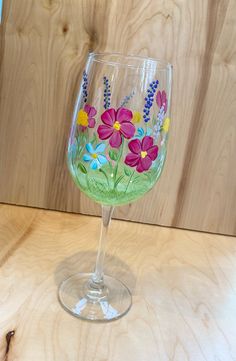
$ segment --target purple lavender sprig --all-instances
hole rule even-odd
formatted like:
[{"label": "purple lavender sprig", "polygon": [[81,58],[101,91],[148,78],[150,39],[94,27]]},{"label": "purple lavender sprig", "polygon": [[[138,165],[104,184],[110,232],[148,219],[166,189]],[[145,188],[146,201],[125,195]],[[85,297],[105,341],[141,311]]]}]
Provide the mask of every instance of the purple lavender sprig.
[{"label": "purple lavender sprig", "polygon": [[160,109],[158,113],[157,118],[156,125],[155,123],[153,130],[154,128],[154,132],[153,133],[155,141],[157,141],[161,132],[162,127],[164,122],[165,117],[165,113],[164,104]]},{"label": "purple lavender sprig", "polygon": [[135,92],[133,89],[132,91],[129,95],[125,96],[123,100],[120,105],[120,107],[123,107],[128,104],[128,103],[133,97],[135,93]]},{"label": "purple lavender sprig", "polygon": [[159,83],[158,80],[155,80],[151,82],[147,91],[147,95],[145,98],[145,103],[143,111],[143,116],[144,120],[147,124],[148,121],[150,121],[150,110],[153,104],[154,98],[155,93]]},{"label": "purple lavender sprig", "polygon": [[110,107],[111,103],[111,94],[109,81],[107,77],[105,76],[103,77],[104,83],[104,108],[107,109]]},{"label": "purple lavender sprig", "polygon": [[83,81],[82,86],[83,100],[85,104],[87,101],[88,91],[87,93],[88,83],[88,77],[86,72],[84,69],[83,74]]}]

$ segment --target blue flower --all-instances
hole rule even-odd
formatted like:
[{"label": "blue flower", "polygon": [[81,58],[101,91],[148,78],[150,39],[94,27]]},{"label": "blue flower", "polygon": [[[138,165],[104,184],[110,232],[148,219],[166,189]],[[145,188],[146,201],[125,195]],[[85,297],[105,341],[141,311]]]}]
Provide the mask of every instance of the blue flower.
[{"label": "blue flower", "polygon": [[101,168],[102,166],[108,162],[108,161],[105,155],[101,154],[102,153],[103,153],[106,147],[107,146],[103,143],[99,143],[96,147],[95,150],[90,142],[89,144],[86,144],[86,150],[87,150],[89,154],[84,154],[83,159],[86,162],[90,162],[90,168],[94,170]]}]

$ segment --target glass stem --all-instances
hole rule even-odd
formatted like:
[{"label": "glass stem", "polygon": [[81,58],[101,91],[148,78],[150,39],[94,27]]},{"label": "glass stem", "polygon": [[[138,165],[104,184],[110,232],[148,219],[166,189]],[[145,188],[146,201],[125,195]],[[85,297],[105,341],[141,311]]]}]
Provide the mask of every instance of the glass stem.
[{"label": "glass stem", "polygon": [[103,284],[103,268],[105,255],[107,240],[107,235],[109,226],[114,208],[113,206],[106,206],[102,205],[102,220],[100,237],[97,256],[95,270],[92,277],[93,282],[97,284]]}]

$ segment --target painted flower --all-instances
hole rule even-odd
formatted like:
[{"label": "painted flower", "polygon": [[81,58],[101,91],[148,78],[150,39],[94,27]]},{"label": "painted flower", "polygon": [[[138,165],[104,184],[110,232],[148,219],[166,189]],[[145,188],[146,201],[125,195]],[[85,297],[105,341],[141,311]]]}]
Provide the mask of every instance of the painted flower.
[{"label": "painted flower", "polygon": [[84,106],[84,108],[79,110],[77,118],[77,124],[84,128],[84,129],[88,127],[90,128],[94,128],[95,124],[95,120],[94,117],[97,113],[96,109],[88,104]]},{"label": "painted flower", "polygon": [[94,170],[101,168],[102,166],[108,162],[107,158],[106,157],[103,153],[106,147],[107,146],[103,143],[98,144],[94,149],[91,143],[87,143],[89,144],[86,144],[86,149],[88,152],[88,154],[84,154],[83,159],[86,162],[90,162],[90,168]]},{"label": "painted flower", "polygon": [[167,99],[166,93],[163,89],[163,91],[158,91],[156,97],[156,101],[159,108],[162,108],[163,107],[165,114],[167,110],[167,102],[168,104]]},{"label": "painted flower", "polygon": [[140,112],[136,111],[133,112],[132,123],[139,123],[140,122],[142,117]]},{"label": "painted flower", "polygon": [[166,118],[162,127],[162,130],[166,133],[168,133],[170,124],[170,118]]},{"label": "painted flower", "polygon": [[101,115],[101,119],[104,124],[99,126],[97,131],[100,139],[105,140],[109,138],[109,143],[111,147],[115,148],[119,148],[122,142],[122,136],[128,139],[133,137],[135,132],[135,128],[131,121],[132,119],[132,112],[128,109],[124,108],[120,108],[116,111],[114,108],[110,108]]},{"label": "painted flower", "polygon": [[127,154],[126,158],[125,159],[125,164],[126,164],[131,167],[136,167],[136,171],[140,173],[148,170],[151,166],[153,161],[157,158],[158,152],[158,147],[157,145],[153,145],[153,138],[149,136],[145,136],[142,140],[142,141],[138,139],[131,140],[128,145],[129,148],[131,152]]}]

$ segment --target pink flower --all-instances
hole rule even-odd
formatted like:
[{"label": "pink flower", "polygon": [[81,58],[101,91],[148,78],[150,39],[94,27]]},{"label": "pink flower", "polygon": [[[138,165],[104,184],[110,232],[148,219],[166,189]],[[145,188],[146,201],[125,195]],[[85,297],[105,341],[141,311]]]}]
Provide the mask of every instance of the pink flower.
[{"label": "pink flower", "polygon": [[153,161],[157,158],[158,152],[158,147],[157,145],[153,145],[153,138],[149,136],[143,136],[145,137],[141,140],[137,139],[131,140],[128,145],[129,149],[130,149],[131,153],[128,153],[125,159],[125,164],[126,164],[131,167],[136,167],[136,171],[142,173],[140,172],[147,171],[151,166]]},{"label": "pink flower", "polygon": [[166,114],[167,109],[167,105],[168,103],[166,93],[164,90],[162,92],[160,91],[157,92],[156,99],[157,104],[159,108],[164,107],[164,111]]},{"label": "pink flower", "polygon": [[95,119],[93,118],[97,113],[96,109],[93,107],[87,104],[86,104],[83,109],[80,109],[78,113],[77,120],[77,124],[81,126],[83,128],[81,129],[86,129],[87,127],[92,128],[94,128],[95,124]]},{"label": "pink flower", "polygon": [[116,110],[112,108],[110,108],[101,115],[101,119],[104,125],[99,125],[98,130],[99,139],[104,140],[110,138],[109,141],[110,146],[114,148],[119,148],[122,142],[122,136],[128,139],[133,138],[135,131],[135,126],[131,123],[132,117],[132,112],[125,108],[120,108]]}]

